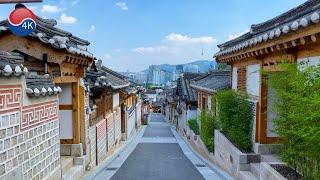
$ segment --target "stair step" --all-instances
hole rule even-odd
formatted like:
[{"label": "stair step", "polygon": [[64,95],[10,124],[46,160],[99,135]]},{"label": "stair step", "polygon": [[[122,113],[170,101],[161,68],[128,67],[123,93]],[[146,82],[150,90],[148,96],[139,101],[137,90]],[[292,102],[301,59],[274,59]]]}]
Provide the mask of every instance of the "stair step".
[{"label": "stair step", "polygon": [[276,155],[272,154],[273,155],[261,155],[261,162],[282,162]]},{"label": "stair step", "polygon": [[250,170],[253,175],[257,178],[260,179],[260,163],[250,163]]},{"label": "stair step", "polygon": [[62,180],[76,180],[80,179],[84,172],[83,166],[80,165],[76,165],[72,167],[66,172],[62,175]]},{"label": "stair step", "polygon": [[71,168],[73,167],[73,157],[69,156],[61,156],[61,163],[62,173],[66,172]]},{"label": "stair step", "polygon": [[249,171],[239,171],[238,175],[238,179],[241,180],[258,180],[258,178],[257,178]]}]

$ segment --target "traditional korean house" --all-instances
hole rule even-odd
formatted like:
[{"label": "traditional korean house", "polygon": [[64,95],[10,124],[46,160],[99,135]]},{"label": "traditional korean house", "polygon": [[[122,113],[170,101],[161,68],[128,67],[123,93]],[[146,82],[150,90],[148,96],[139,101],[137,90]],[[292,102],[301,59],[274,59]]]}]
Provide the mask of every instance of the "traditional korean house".
[{"label": "traditional korean house", "polygon": [[94,166],[104,160],[107,155],[111,153],[114,149],[120,142],[122,136],[121,129],[121,120],[120,97],[120,91],[131,84],[121,75],[104,66],[101,65],[101,61],[99,59],[98,63],[94,63],[94,67],[93,70],[87,70],[85,77],[85,84],[87,85],[89,94],[90,117],[89,126],[89,148],[88,153],[89,155],[90,167]]},{"label": "traditional korean house", "polygon": [[217,62],[230,64],[232,69],[230,74],[231,78],[231,83],[232,89],[247,92],[255,105],[253,111],[256,116],[254,120],[253,134],[254,150],[257,153],[265,153],[269,150],[265,144],[272,144],[277,142],[278,136],[273,130],[273,120],[276,114],[273,109],[274,105],[274,94],[271,88],[265,83],[266,77],[261,71],[274,72],[279,70],[279,66],[283,61],[295,63],[304,62],[310,65],[315,65],[320,63],[320,23],[320,1],[316,0],[309,0],[304,3],[276,17],[261,23],[252,25],[249,32],[237,38],[219,45],[220,51],[215,54]]},{"label": "traditional korean house", "polygon": [[61,93],[61,88],[54,83],[51,75],[47,74],[39,75],[33,72],[28,72],[26,65],[23,65],[26,60],[24,55],[19,53],[0,51],[0,97],[1,101],[0,110],[0,179],[61,179],[59,125],[59,107],[57,94]]},{"label": "traditional korean house", "polygon": [[183,132],[185,133],[186,131],[187,121],[191,119],[192,118],[197,118],[197,105],[198,103],[197,98],[197,94],[195,90],[191,88],[190,83],[198,78],[203,76],[205,74],[197,73],[185,73],[180,75],[181,76],[177,79],[176,96],[177,94],[179,100],[178,101],[177,110],[176,108],[178,118],[176,126]]},{"label": "traditional korean house", "polygon": [[121,137],[125,140],[131,137],[139,126],[139,123],[141,126],[141,106],[142,102],[139,98],[138,91],[135,86],[129,86],[121,91],[120,95],[121,103],[121,128],[123,136]]},{"label": "traditional korean house", "polygon": [[[90,43],[73,35],[69,32],[63,30],[56,27],[58,21],[51,19],[43,19],[38,16],[36,20],[37,24],[36,30],[26,37],[17,37],[8,30],[8,20],[0,22],[0,49],[11,52],[17,52],[23,56],[23,61],[20,63],[29,70],[30,74],[37,76],[48,76],[52,79],[54,84],[62,88],[62,92],[59,96],[59,101],[54,102],[59,104],[59,114],[58,112],[60,126],[59,130],[61,156],[63,154],[62,162],[64,178],[70,176],[79,177],[82,173],[75,173],[67,175],[70,169],[73,172],[83,172],[84,161],[86,152],[86,132],[85,125],[87,121],[85,113],[85,89],[81,80],[84,75],[84,69],[92,63],[93,59],[93,55],[87,51],[87,47]],[[32,86],[25,91],[29,94],[33,94],[36,96],[41,96],[41,94],[51,93],[57,89],[43,88],[39,89],[36,85]]]},{"label": "traditional korean house", "polygon": [[[215,116],[216,110],[216,103],[213,98],[216,93],[221,90],[226,89],[229,87],[229,83],[230,73],[229,71],[213,71],[208,73],[208,74],[196,79],[195,81],[191,82],[190,86],[197,92],[198,96],[198,116],[203,112],[211,111]],[[199,125],[201,124],[198,117],[198,121]]]},{"label": "traditional korean house", "polygon": [[177,105],[177,97],[175,93],[176,87],[170,87],[164,91],[165,93],[165,98],[164,113],[166,117],[166,118],[170,123],[175,124],[176,124],[176,118],[175,114]]}]

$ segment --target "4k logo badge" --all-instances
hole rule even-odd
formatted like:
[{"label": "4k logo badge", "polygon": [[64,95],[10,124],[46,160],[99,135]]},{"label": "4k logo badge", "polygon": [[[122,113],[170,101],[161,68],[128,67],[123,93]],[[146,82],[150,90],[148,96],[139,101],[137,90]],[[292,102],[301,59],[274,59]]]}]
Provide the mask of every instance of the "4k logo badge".
[{"label": "4k logo badge", "polygon": [[36,28],[36,17],[34,13],[30,10],[24,7],[20,7],[11,12],[8,19],[9,23],[9,28],[13,34],[17,35],[18,36],[26,36],[33,32]]}]

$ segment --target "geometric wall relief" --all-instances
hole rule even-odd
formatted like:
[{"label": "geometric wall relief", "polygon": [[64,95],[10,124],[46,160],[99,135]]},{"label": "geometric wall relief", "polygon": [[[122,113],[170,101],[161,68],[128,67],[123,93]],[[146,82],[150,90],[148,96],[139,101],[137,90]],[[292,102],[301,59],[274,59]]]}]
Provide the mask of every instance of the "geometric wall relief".
[{"label": "geometric wall relief", "polygon": [[22,102],[22,90],[20,85],[6,85],[0,87],[0,112],[3,113],[11,112],[14,110],[20,110]]},{"label": "geometric wall relief", "polygon": [[55,100],[47,102],[36,104],[28,106],[23,106],[22,111],[21,129],[22,131],[33,127],[44,123],[58,119],[58,102]]},{"label": "geometric wall relief", "polygon": [[58,103],[56,100],[50,101],[44,103],[40,103],[27,106],[23,106],[22,101],[23,103],[22,88],[20,85],[5,85],[0,87],[0,114],[9,113],[16,111],[21,112],[21,123],[20,130],[23,131],[28,129],[42,124],[46,122],[52,121],[58,119]]}]

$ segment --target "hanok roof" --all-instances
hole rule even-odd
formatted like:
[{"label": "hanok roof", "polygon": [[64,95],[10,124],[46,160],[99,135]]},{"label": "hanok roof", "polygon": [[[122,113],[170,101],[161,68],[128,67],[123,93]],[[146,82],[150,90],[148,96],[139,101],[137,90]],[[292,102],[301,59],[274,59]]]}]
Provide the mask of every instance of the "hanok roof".
[{"label": "hanok roof", "polygon": [[41,76],[34,73],[29,73],[26,67],[24,67],[21,63],[23,62],[23,58],[19,53],[11,52],[0,51],[0,76],[11,77],[20,77],[23,75],[27,76],[26,79],[26,92],[28,96],[45,96],[57,94],[61,92],[62,91],[60,87],[59,86],[55,86],[52,79],[48,74]]},{"label": "hanok roof", "polygon": [[62,89],[58,86],[55,85],[52,79],[49,74],[41,75],[30,73],[26,79],[26,84],[27,86],[26,91],[27,95],[32,96],[36,96],[36,97],[41,95],[42,96],[54,95],[59,93],[62,92]]},{"label": "hanok roof", "polygon": [[230,71],[213,71],[209,73],[208,74],[197,79],[191,83],[191,87],[198,90],[206,91],[211,93],[216,92],[220,90],[225,89],[229,87],[229,77]]},{"label": "hanok roof", "polygon": [[196,80],[198,78],[204,75],[205,74],[199,73],[184,73],[178,78],[177,83],[177,95],[178,95],[180,99],[187,101],[197,101],[197,95],[194,89],[191,88],[190,84],[192,80]]},{"label": "hanok roof", "polygon": [[19,77],[23,75],[28,73],[28,72],[27,68],[23,67],[22,62],[23,62],[23,58],[19,53],[11,52],[0,51],[0,76],[4,76],[8,77],[12,76]]},{"label": "hanok roof", "polygon": [[[256,45],[270,40],[278,38],[283,35],[293,32],[297,31],[299,29],[315,24],[319,23],[320,19],[320,0],[309,0],[304,3],[276,17],[262,23],[252,25],[249,32],[239,37],[232,40],[219,45],[220,51],[214,55],[216,57],[231,54],[236,52]],[[219,62],[219,59],[216,60]]]},{"label": "hanok roof", "polygon": [[121,89],[129,86],[130,84],[122,75],[104,66],[102,66],[102,68],[98,71],[91,71],[87,70],[85,74],[86,83],[88,84],[90,88],[103,87],[110,87],[113,89]]},{"label": "hanok roof", "polygon": [[[37,25],[35,31],[28,36],[32,37],[37,38],[42,42],[46,44],[50,44],[53,47],[57,49],[64,49],[68,51],[69,53],[79,55],[90,58],[93,58],[93,54],[89,52],[88,53],[87,47],[90,43],[87,41],[73,35],[71,33],[55,27],[57,25],[57,21],[53,19],[43,19],[39,17],[37,17],[36,21]],[[3,31],[8,31],[8,20],[4,20],[0,22],[0,33]]]}]

